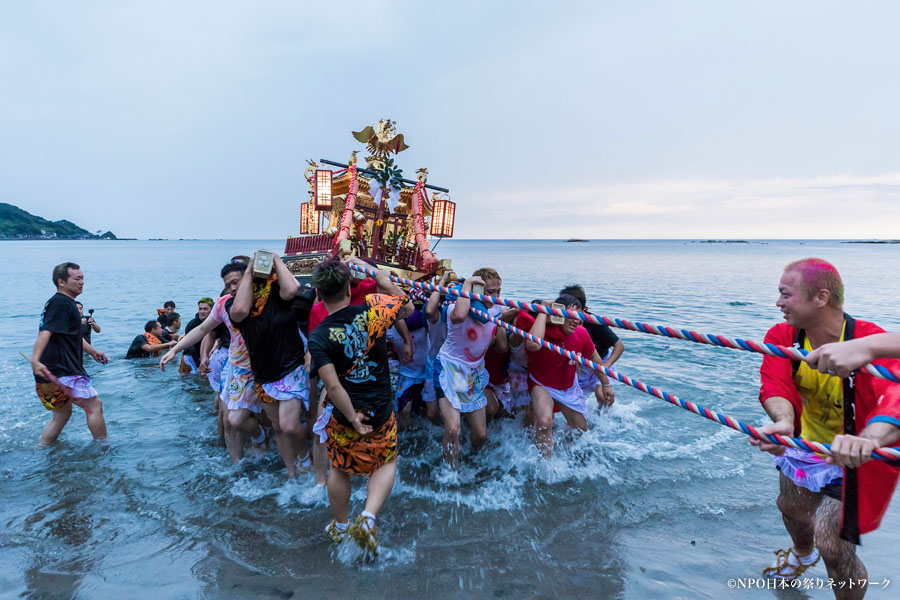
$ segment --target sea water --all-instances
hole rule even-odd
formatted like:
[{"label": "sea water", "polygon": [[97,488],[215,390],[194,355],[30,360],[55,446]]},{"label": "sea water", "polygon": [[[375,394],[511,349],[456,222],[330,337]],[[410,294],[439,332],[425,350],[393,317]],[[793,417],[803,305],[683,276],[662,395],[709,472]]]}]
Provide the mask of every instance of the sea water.
[{"label": "sea water", "polygon": [[[473,456],[464,442],[460,471],[449,472],[440,462],[440,428],[420,422],[401,436],[397,485],[378,518],[383,551],[375,565],[355,565],[350,548],[334,551],[322,531],[331,518],[326,497],[309,476],[287,484],[276,451],[232,466],[216,435],[211,391],[204,378],[160,371],[154,359],[123,361],[126,348],[165,300],[174,300],[185,324],[194,314],[198,298],[220,293],[219,269],[232,255],[283,247],[279,241],[46,241],[0,243],[0,597],[67,598],[301,598],[527,598],[578,597],[665,598],[774,597],[773,591],[730,590],[728,579],[756,577],[778,549],[791,546],[776,505],[777,475],[768,456],[750,447],[743,435],[624,385],[616,385],[616,405],[601,413],[591,400],[590,431],[572,436],[557,416],[554,458],[542,461],[518,420],[491,423],[487,446]],[[463,276],[482,266],[494,266],[503,276],[503,296],[517,299],[554,298],[562,285],[582,283],[594,313],[759,341],[782,316],[774,305],[782,267],[799,257],[818,256],[832,261],[844,275],[847,312],[900,331],[900,245],[847,244],[833,241],[758,241],[728,244],[693,241],[442,241],[436,249]],[[82,301],[102,328],[92,342],[110,357],[110,364],[87,366],[103,401],[110,438],[94,444],[78,408],[56,446],[38,448],[37,437],[49,417],[36,399],[30,368],[17,351],[30,355],[43,303],[52,295],[51,269],[62,261],[79,262],[86,276]],[[625,374],[756,426],[768,422],[757,400],[759,355],[616,329],[627,349],[616,367]],[[871,586],[870,597],[892,598],[900,586],[896,547],[900,534],[900,503],[894,502],[878,531],[865,536],[859,552],[873,581],[894,580],[888,587]],[[825,589],[805,591],[795,597],[828,598],[827,574],[821,563],[806,575],[825,581]],[[363,482],[355,479],[351,514],[363,509]]]}]

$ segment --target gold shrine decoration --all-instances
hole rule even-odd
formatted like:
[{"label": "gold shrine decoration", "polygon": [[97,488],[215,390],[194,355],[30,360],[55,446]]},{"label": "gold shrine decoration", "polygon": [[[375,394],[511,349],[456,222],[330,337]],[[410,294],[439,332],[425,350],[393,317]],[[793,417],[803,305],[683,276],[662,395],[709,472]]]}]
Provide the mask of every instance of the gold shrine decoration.
[{"label": "gold shrine decoration", "polygon": [[325,259],[324,254],[316,257],[290,260],[290,259],[284,261],[285,265],[292,274],[296,276],[310,276],[313,272],[315,267]]},{"label": "gold shrine decoration", "polygon": [[315,171],[315,192],[314,197],[315,209],[319,211],[323,210],[330,211],[332,207],[332,171],[319,169]]},{"label": "gold shrine decoration", "polygon": [[445,199],[432,198],[433,202],[432,210],[431,235],[440,238],[453,236],[455,220],[455,203]]},{"label": "gold shrine decoration", "polygon": [[404,141],[404,135],[396,133],[396,123],[388,119],[382,119],[376,124],[372,124],[357,132],[352,132],[354,138],[361,142],[367,144],[368,151],[373,154],[373,158],[385,158],[388,154],[401,152],[409,147]]}]

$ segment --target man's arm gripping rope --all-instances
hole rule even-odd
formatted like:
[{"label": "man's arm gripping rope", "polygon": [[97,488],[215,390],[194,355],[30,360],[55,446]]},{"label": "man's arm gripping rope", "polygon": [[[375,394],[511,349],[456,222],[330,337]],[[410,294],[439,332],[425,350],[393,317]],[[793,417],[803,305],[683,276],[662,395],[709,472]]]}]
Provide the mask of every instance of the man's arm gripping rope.
[{"label": "man's arm gripping rope", "polygon": [[[711,420],[755,438],[788,447],[831,455],[830,444],[826,444],[777,434],[762,434],[754,427],[731,417],[690,402],[600,365],[575,352],[569,351],[476,309],[470,307],[470,312],[493,322],[497,325],[596,371],[601,372],[639,390]],[[392,280],[421,289],[426,289],[477,300],[487,300],[491,302],[528,310],[529,308],[548,309],[541,305],[510,301],[501,302],[498,298],[469,293],[401,278],[391,275]],[[877,448],[872,453],[873,458],[884,461],[900,461],[900,448]],[[540,311],[576,319],[582,313],[549,309]],[[355,265],[349,265],[353,269],[369,273],[369,269],[364,269]]]},{"label": "man's arm gripping rope", "polygon": [[[468,292],[458,289],[417,282],[391,275],[394,281],[419,288],[474,300],[486,301],[510,307],[553,315],[566,317],[628,330],[684,340],[709,345],[741,350],[795,360],[802,360],[809,353],[804,349],[782,346],[711,334],[703,334],[685,329],[678,330],[664,325],[656,326],[650,324],[594,315],[580,311],[573,311]],[[860,368],[873,377],[900,383],[900,375],[894,373],[882,365],[868,364]],[[351,268],[363,272],[372,273],[368,270],[352,264]]]}]

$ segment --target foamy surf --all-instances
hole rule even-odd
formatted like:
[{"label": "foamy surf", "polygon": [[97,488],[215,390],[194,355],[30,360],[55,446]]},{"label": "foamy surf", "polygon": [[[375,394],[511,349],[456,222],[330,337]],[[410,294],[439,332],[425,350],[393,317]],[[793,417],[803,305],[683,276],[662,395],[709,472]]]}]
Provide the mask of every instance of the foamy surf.
[{"label": "foamy surf", "polygon": [[416,542],[407,547],[394,547],[389,544],[379,544],[377,556],[373,559],[367,559],[366,553],[352,539],[347,538],[340,544],[333,547],[332,552],[335,561],[345,566],[355,568],[364,571],[380,571],[392,566],[414,564],[416,560]]}]

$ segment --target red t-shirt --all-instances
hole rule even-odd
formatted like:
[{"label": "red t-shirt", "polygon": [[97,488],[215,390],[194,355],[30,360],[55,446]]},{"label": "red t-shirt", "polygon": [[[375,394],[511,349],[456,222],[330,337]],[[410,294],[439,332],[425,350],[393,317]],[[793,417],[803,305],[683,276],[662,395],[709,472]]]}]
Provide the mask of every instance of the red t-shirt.
[{"label": "red t-shirt", "polygon": [[327,310],[323,302],[317,301],[310,310],[309,321],[309,326],[308,330],[310,334],[328,315]]},{"label": "red t-shirt", "polygon": [[[351,279],[351,283],[350,287],[351,295],[350,305],[361,305],[365,304],[365,298],[367,295],[377,293],[378,284],[373,278],[366,278],[365,280],[355,280]],[[355,284],[353,283],[359,281],[359,283]]]},{"label": "red t-shirt", "polygon": [[[377,293],[377,283],[373,278],[368,278],[354,285],[355,280],[351,280],[351,296],[350,305],[361,305],[365,304],[365,297],[370,294]],[[310,312],[309,321],[309,332],[311,333],[328,315],[324,303],[317,301],[313,306]]]},{"label": "red t-shirt", "polygon": [[485,367],[489,375],[489,383],[496,385],[506,383],[509,379],[507,368],[507,361],[509,356],[509,352],[502,353],[489,349],[484,356],[484,361]]},{"label": "red t-shirt", "polygon": [[[529,374],[543,386],[560,390],[566,390],[574,386],[577,369],[577,364],[570,364],[570,359],[563,356],[550,349],[542,347],[536,352],[528,352],[528,366]],[[560,326],[547,323],[544,339],[567,350],[579,353],[586,358],[590,358],[595,351],[595,347],[586,329],[579,325],[570,336],[565,336]],[[516,327],[528,332],[534,324],[535,317],[521,310],[516,319]],[[534,386],[530,377],[529,382],[529,390]]]}]

